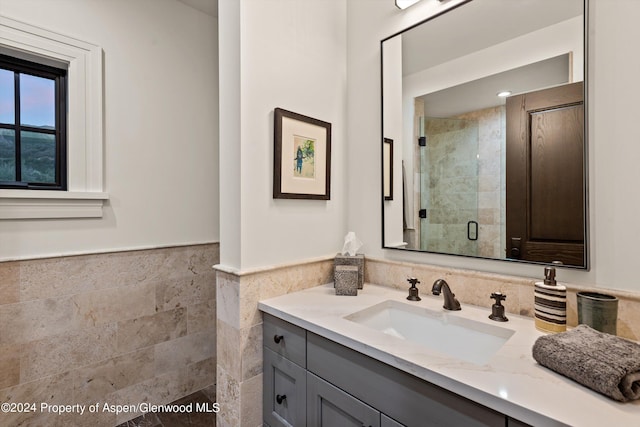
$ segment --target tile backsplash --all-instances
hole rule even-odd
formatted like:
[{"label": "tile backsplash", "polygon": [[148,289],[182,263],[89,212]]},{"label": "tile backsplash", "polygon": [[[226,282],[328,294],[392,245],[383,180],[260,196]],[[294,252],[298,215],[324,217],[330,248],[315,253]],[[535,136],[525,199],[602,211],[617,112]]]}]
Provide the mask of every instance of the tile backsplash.
[{"label": "tile backsplash", "polygon": [[[493,302],[489,295],[497,290],[508,296],[503,303],[507,312],[533,317],[534,313],[534,284],[538,279],[501,275],[475,271],[393,261],[371,258],[366,258],[365,267],[365,281],[371,283],[402,289],[409,288],[406,277],[416,277],[422,282],[418,287],[422,293],[429,295],[433,282],[440,278],[445,278],[461,303],[490,308]],[[617,331],[619,336],[640,341],[640,294],[616,290],[589,288],[562,282],[567,288],[567,326],[577,326],[577,308],[576,293],[580,291],[591,291],[604,293],[616,296],[619,300],[618,322]]]},{"label": "tile backsplash", "polygon": [[[215,384],[216,368],[215,294],[216,280],[212,266],[219,262],[219,244],[210,244],[146,250],[5,262],[0,264],[0,402],[68,404],[113,404],[130,405],[145,402],[165,404]],[[112,426],[135,417],[140,413],[115,413],[106,411],[90,414],[58,414],[36,412],[0,413],[0,425],[95,426]]]}]

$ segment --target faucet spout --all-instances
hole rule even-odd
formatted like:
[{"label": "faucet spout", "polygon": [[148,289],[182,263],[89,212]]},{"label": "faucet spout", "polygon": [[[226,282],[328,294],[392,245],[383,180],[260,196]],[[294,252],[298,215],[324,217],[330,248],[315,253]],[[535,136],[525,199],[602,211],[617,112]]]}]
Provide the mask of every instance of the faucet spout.
[{"label": "faucet spout", "polygon": [[439,279],[434,282],[432,289],[432,293],[439,296],[442,291],[444,298],[444,303],[443,308],[448,310],[455,311],[462,310],[459,301],[455,298],[455,294],[451,290],[447,282],[443,279]]}]

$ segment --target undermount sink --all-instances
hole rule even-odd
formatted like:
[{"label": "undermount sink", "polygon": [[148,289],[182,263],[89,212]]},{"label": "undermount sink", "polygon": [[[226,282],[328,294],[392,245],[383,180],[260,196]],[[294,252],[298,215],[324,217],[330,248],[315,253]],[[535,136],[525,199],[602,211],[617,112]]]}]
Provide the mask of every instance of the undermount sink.
[{"label": "undermount sink", "polygon": [[348,315],[345,319],[398,338],[406,340],[459,359],[481,365],[485,364],[502,346],[513,334],[513,330],[472,320],[462,317],[459,311],[454,313],[433,310],[396,301],[389,300]]}]

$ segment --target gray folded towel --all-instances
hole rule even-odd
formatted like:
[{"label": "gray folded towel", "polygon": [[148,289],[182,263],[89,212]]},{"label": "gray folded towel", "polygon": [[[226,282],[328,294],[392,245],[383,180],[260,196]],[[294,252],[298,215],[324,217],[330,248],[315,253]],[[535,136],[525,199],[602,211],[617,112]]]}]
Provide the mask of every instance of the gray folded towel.
[{"label": "gray folded towel", "polygon": [[624,402],[640,398],[640,344],[612,335],[599,332],[586,325],[579,325],[572,330],[552,335],[543,336],[537,339],[532,350],[534,359],[540,364],[572,379],[579,383],[616,400]]}]

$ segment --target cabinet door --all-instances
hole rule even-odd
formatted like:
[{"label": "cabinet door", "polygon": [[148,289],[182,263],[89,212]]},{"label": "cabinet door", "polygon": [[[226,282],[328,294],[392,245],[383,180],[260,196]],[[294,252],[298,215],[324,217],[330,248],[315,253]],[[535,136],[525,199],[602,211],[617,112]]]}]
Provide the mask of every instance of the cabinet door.
[{"label": "cabinet door", "polygon": [[432,384],[315,334],[307,332],[307,366],[308,370],[358,399],[403,424],[412,427],[433,426],[448,427],[452,426],[477,427],[504,427],[506,422],[503,414],[493,410]]},{"label": "cabinet door", "polygon": [[263,415],[265,423],[272,427],[280,427],[303,426],[306,418],[306,371],[298,365],[264,347],[263,400]]},{"label": "cabinet door", "polygon": [[311,373],[307,373],[307,427],[380,427],[380,413],[374,409]]}]

